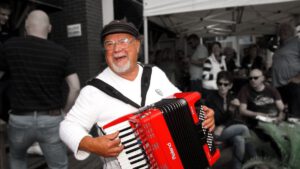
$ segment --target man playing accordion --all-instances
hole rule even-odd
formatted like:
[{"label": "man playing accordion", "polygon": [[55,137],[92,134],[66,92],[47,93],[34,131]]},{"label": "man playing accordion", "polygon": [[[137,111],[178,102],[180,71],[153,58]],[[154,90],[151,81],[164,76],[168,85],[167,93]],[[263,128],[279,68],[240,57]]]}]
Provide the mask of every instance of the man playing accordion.
[{"label": "man playing accordion", "polygon": [[[116,89],[119,93],[135,103],[139,106],[150,105],[176,93],[180,92],[168,79],[164,72],[155,66],[151,67],[152,72],[146,96],[142,90],[144,83],[142,79],[142,75],[145,68],[137,62],[141,42],[139,38],[139,32],[133,24],[123,21],[113,21],[105,26],[102,31],[102,43],[105,49],[105,56],[108,67],[101,72],[95,79],[99,79],[103,82]],[[62,139],[74,153],[76,159],[82,160],[88,157],[89,153],[94,153],[102,157],[104,162],[103,168],[108,169],[116,169],[121,167],[115,157],[119,155],[125,147],[120,143],[119,132],[113,132],[113,133],[97,137],[91,137],[88,133],[95,123],[102,126],[118,118],[131,113],[136,112],[138,108],[113,97],[91,85],[87,85],[81,90],[80,94],[72,108],[66,116],[64,121],[60,125],[60,135]],[[214,120],[214,111],[204,106],[205,118],[203,123],[203,127],[211,131],[215,128]]]}]

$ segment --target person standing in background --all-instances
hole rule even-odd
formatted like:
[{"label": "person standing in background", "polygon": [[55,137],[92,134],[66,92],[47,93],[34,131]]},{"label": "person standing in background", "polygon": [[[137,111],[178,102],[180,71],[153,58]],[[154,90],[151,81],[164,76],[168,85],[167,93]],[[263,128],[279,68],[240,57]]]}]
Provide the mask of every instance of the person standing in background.
[{"label": "person standing in background", "polygon": [[[10,169],[27,169],[26,151],[34,142],[38,142],[40,145],[49,168],[52,169],[68,169],[68,160],[66,147],[59,137],[59,124],[64,118],[63,112],[67,112],[73,104],[79,93],[80,87],[79,79],[75,70],[70,53],[64,48],[48,40],[48,35],[52,28],[47,14],[40,10],[33,10],[27,17],[25,23],[26,37],[13,38],[7,41],[3,46],[3,55],[1,56],[0,69],[10,73],[12,91],[10,95],[11,107],[12,109],[9,115],[8,131],[10,165]],[[65,103],[62,90],[65,81],[70,89]]]},{"label": "person standing in background", "polygon": [[[6,74],[2,71],[0,71],[0,118],[5,121],[9,120],[8,119],[8,112],[10,108],[10,104],[8,100],[9,82],[9,78],[7,72]],[[10,17],[11,12],[11,8],[9,4],[6,2],[0,2],[0,57],[2,54],[2,46],[5,41],[10,37],[10,35],[7,24]]]},{"label": "person standing in background", "polygon": [[201,44],[200,45],[200,40],[198,35],[194,34],[192,34],[188,36],[187,39],[188,44],[194,51],[190,59],[189,71],[190,73],[190,89],[191,91],[195,91],[202,92],[202,78],[203,66],[204,62],[208,56],[208,51],[205,45]]},{"label": "person standing in background", "polygon": [[251,44],[248,50],[248,54],[242,59],[241,68],[241,69],[245,71],[246,77],[249,74],[250,70],[256,68],[260,69],[264,71],[265,69],[265,64],[262,56],[259,56],[258,49],[259,49],[257,45],[255,44],[252,45]]},{"label": "person standing in background", "polygon": [[288,105],[288,116],[293,117],[300,118],[300,106],[299,102],[300,98],[300,40],[295,34],[295,30],[289,23],[284,23],[279,26],[279,30],[278,34],[280,38],[280,44],[279,48],[275,52],[273,57],[272,72],[272,85],[278,89],[282,97],[284,103]]},{"label": "person standing in background", "polygon": [[226,63],[227,71],[231,72],[232,74],[236,74],[238,72],[239,68],[236,64],[237,55],[235,50],[231,47],[226,47],[223,52],[224,56],[225,54],[225,59]]},{"label": "person standing in background", "polygon": [[10,5],[6,2],[0,2],[0,39],[1,43],[5,43],[3,42],[6,41],[9,37],[9,32],[7,24],[11,14],[11,10]]},{"label": "person standing in background", "polygon": [[211,48],[211,54],[205,61],[203,68],[203,87],[204,93],[203,91],[204,96],[203,97],[205,98],[212,92],[217,90],[218,89],[217,82],[217,74],[221,71],[227,71],[227,68],[225,58],[226,58],[222,53],[222,47],[220,43],[218,42],[213,42]]}]

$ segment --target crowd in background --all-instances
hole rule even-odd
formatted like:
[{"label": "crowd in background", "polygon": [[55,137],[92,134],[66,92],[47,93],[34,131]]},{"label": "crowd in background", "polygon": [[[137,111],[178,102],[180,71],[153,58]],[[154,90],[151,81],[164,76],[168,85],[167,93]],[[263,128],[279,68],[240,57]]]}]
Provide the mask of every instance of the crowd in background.
[{"label": "crowd in background", "polygon": [[[300,40],[295,34],[294,28],[290,24],[284,23],[278,26],[278,37],[279,41],[276,48],[268,49],[264,48],[269,44],[251,44],[246,47],[241,55],[240,63],[237,59],[237,52],[231,47],[226,47],[223,49],[221,43],[216,41],[208,44],[200,44],[200,38],[195,34],[190,35],[186,38],[186,42],[193,51],[192,55],[185,54],[184,51],[179,49],[174,52],[170,52],[170,49],[165,49],[152,56],[153,64],[157,64],[180,89],[184,91],[199,91],[202,95],[202,102],[215,110],[215,115],[217,128],[215,132],[217,140],[228,142],[233,146],[233,153],[234,155],[232,168],[238,169],[247,157],[252,157],[257,155],[255,146],[251,142],[249,137],[253,137],[270,141],[268,135],[271,133],[266,133],[258,129],[258,121],[271,121],[277,124],[283,121],[288,121],[291,119],[298,121],[300,117],[299,97],[300,93]],[[275,53],[270,57],[266,55],[268,50]],[[177,53],[172,57],[170,53]],[[275,131],[279,129],[273,126]],[[277,148],[272,147],[273,150]]]}]

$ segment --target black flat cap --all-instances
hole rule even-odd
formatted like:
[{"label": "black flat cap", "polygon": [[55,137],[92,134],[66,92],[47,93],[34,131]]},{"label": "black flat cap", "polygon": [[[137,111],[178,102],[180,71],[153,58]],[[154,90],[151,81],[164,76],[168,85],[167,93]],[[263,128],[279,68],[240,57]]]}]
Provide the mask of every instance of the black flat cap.
[{"label": "black flat cap", "polygon": [[104,27],[101,33],[101,40],[103,41],[105,37],[106,36],[110,34],[117,33],[127,33],[132,35],[137,38],[139,38],[139,34],[138,30],[135,26],[134,24],[127,22],[123,20],[116,20],[112,21]]}]

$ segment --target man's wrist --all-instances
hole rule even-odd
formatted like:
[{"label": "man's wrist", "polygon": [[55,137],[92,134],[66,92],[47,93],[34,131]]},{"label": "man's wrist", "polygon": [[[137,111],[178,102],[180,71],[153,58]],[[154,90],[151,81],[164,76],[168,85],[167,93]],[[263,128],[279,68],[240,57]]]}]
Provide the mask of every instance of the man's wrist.
[{"label": "man's wrist", "polygon": [[92,149],[91,148],[93,144],[93,137],[89,136],[85,136],[81,141],[79,145],[79,149],[82,149],[80,150],[91,152]]}]

